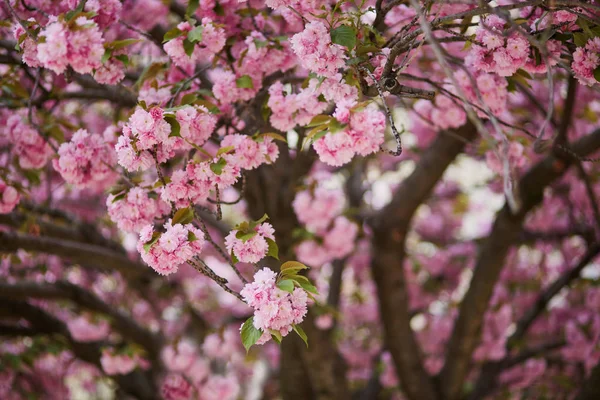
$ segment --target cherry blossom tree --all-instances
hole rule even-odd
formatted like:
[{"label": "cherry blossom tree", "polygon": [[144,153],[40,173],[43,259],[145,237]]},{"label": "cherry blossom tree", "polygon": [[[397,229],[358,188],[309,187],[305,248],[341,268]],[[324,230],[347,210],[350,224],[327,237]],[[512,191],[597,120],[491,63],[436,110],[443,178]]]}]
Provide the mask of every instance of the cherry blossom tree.
[{"label": "cherry blossom tree", "polygon": [[600,169],[596,159],[600,144],[600,5],[594,0],[351,0],[0,0],[0,399],[124,398],[181,400],[290,399],[394,399],[399,400],[600,399],[600,205]]}]

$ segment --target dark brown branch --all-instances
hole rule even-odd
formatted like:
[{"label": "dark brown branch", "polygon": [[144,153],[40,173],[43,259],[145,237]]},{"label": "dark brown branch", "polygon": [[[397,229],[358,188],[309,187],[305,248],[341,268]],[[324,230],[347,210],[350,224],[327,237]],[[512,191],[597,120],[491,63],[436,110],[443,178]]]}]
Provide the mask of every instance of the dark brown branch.
[{"label": "dark brown branch", "polygon": [[457,140],[454,136],[441,133],[430,147],[423,153],[413,173],[405,179],[390,203],[369,222],[373,230],[373,257],[371,265],[374,279],[377,285],[381,316],[384,328],[385,344],[392,356],[405,394],[412,400],[419,399],[427,400],[440,398],[432,380],[424,369],[419,348],[410,325],[411,317],[403,267],[405,256],[405,239],[414,213],[430,194],[448,166],[465,147],[465,141],[472,140],[476,137],[476,129],[469,123],[454,133],[464,140]]},{"label": "dark brown branch", "polygon": [[[57,334],[66,338],[70,345],[73,352],[77,358],[95,365],[100,368],[101,349],[99,344],[95,343],[88,343],[76,342],[72,337],[65,323],[39,308],[22,301],[4,300],[0,312],[0,316],[4,317],[19,318],[24,318],[32,325],[32,329],[43,334]],[[158,393],[153,381],[145,374],[138,369],[126,375],[116,375],[113,378],[124,391],[137,399],[150,400],[158,399]]]},{"label": "dark brown branch", "polygon": [[104,237],[90,225],[86,224],[79,224],[75,221],[62,223],[57,221],[47,220],[40,218],[32,218],[34,215],[27,215],[17,212],[13,212],[9,214],[0,214],[0,225],[10,226],[14,228],[20,228],[24,227],[37,231],[42,235],[59,239],[63,239],[106,247],[114,251],[124,254],[126,253],[120,244]]},{"label": "dark brown branch", "polygon": [[575,398],[575,400],[595,400],[600,399],[600,361],[593,369],[589,377],[584,381],[578,394]]},{"label": "dark brown branch", "polygon": [[535,320],[544,310],[553,297],[565,287],[569,286],[573,281],[579,277],[582,270],[600,254],[600,244],[595,243],[591,246],[576,266],[571,269],[557,279],[541,293],[534,304],[519,320],[515,331],[507,341],[507,346],[512,347],[525,335],[528,329]]},{"label": "dark brown branch", "polygon": [[25,300],[29,298],[57,299],[69,299],[81,307],[104,314],[110,317],[116,330],[120,332],[125,338],[137,342],[145,348],[153,361],[159,361],[159,353],[162,346],[162,339],[139,325],[133,319],[119,311],[114,309],[92,293],[80,287],[65,281],[60,281],[53,284],[29,282],[21,282],[12,284],[6,283],[0,283],[0,297],[21,300]]},{"label": "dark brown branch", "polygon": [[[526,214],[542,201],[545,188],[561,176],[574,161],[573,157],[567,154],[554,154],[547,157],[530,169],[520,181],[518,193],[520,193],[521,207],[515,215],[507,204],[497,214],[491,233],[482,244],[469,289],[461,304],[459,314],[447,348],[446,361],[440,377],[445,396],[449,400],[454,400],[460,396],[464,381],[470,368],[471,356],[479,341],[484,314],[487,309],[490,298],[503,266],[505,258],[509,250],[518,240]],[[600,129],[576,142],[572,149],[574,153],[585,156],[600,148]]]},{"label": "dark brown branch", "polygon": [[0,252],[14,252],[20,249],[33,252],[45,253],[60,256],[82,265],[109,271],[118,271],[129,277],[149,278],[153,276],[150,269],[141,264],[131,260],[124,255],[113,252],[104,247],[77,242],[46,237],[41,237],[12,233],[0,232]]}]

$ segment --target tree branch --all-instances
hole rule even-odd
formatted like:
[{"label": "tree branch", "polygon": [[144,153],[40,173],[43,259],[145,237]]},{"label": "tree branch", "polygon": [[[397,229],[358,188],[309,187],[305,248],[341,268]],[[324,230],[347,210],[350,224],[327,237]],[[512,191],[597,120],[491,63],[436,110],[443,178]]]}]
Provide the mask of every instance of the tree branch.
[{"label": "tree branch", "polygon": [[[0,307],[0,316],[6,316],[22,318],[26,319],[31,324],[33,329],[44,334],[58,334],[66,338],[70,345],[73,352],[77,358],[95,365],[100,368],[100,362],[101,352],[100,345],[96,343],[88,343],[76,342],[72,337],[65,323],[39,308],[22,301],[4,300],[2,309]],[[126,375],[117,375],[112,377],[124,391],[138,399],[145,400],[153,400],[158,399],[158,393],[152,380],[140,370],[135,370]]]},{"label": "tree branch", "polygon": [[114,309],[92,293],[87,291],[83,288],[66,281],[59,281],[53,284],[44,283],[24,282],[10,284],[0,282],[0,297],[21,300],[25,300],[29,298],[58,299],[69,299],[81,307],[104,314],[111,317],[114,327],[127,339],[137,342],[145,348],[153,361],[160,361],[159,354],[162,344],[162,338],[152,333],[139,325],[133,319],[119,311]]},{"label": "tree branch", "polygon": [[129,277],[133,277],[151,279],[152,273],[150,269],[139,263],[131,260],[124,255],[113,252],[104,247],[66,240],[4,232],[0,232],[0,251],[7,252],[14,252],[20,249],[33,252],[45,253],[60,256],[82,265],[109,271],[118,271]]},{"label": "tree branch", "polygon": [[416,210],[430,194],[448,166],[465,147],[465,141],[476,138],[476,131],[473,125],[467,124],[454,133],[462,140],[442,132],[435,141],[422,155],[413,173],[405,179],[390,203],[368,222],[373,230],[373,257],[371,266],[378,293],[380,312],[384,328],[385,344],[391,354],[401,381],[403,391],[409,399],[420,399],[427,400],[440,398],[432,380],[424,369],[419,348],[410,325],[409,302],[403,267],[405,256],[405,239],[412,218]]},{"label": "tree branch", "polygon": [[[575,160],[571,155],[560,152],[547,157],[529,170],[520,181],[519,186],[520,199],[522,205],[516,214],[512,213],[509,206],[505,205],[498,213],[491,232],[482,245],[469,288],[461,304],[457,320],[447,348],[446,361],[440,377],[445,396],[449,400],[454,400],[460,396],[464,380],[469,370],[472,352],[478,344],[484,315],[509,249],[517,242],[526,214],[542,201],[545,188],[562,175]],[[600,148],[600,129],[576,142],[572,148],[573,153],[585,156]]]}]

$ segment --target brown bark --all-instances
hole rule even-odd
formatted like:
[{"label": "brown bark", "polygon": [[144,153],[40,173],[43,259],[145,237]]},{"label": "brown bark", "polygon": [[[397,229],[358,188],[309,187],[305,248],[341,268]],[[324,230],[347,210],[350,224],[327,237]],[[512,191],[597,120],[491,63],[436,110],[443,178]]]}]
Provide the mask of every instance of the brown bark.
[{"label": "brown bark", "polygon": [[[440,376],[440,380],[446,399],[453,400],[460,397],[465,379],[469,371],[472,354],[478,344],[484,315],[494,288],[499,276],[509,249],[518,241],[524,219],[528,212],[543,201],[544,189],[561,176],[576,159],[563,151],[547,157],[529,170],[519,182],[518,191],[522,207],[514,213],[507,205],[498,212],[491,233],[482,243],[470,286],[460,306],[459,315],[447,348],[446,362]],[[574,143],[572,151],[581,156],[585,156],[600,148],[600,129]]]},{"label": "brown bark", "polygon": [[384,329],[385,345],[391,354],[405,394],[411,400],[432,400],[440,397],[433,381],[424,369],[419,347],[410,325],[411,314],[403,267],[405,256],[405,239],[413,216],[416,210],[428,197],[448,166],[464,148],[466,142],[475,138],[477,130],[469,123],[455,132],[456,136],[443,132],[422,155],[414,171],[402,184],[395,194],[392,200],[370,223],[373,229],[373,257],[371,267],[378,291],[380,313]]}]

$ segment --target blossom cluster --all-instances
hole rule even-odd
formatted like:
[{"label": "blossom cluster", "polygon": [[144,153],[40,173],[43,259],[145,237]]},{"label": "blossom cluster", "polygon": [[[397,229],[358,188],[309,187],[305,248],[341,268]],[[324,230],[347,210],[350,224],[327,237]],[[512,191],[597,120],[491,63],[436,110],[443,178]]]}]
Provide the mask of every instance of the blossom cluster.
[{"label": "blossom cluster", "polygon": [[364,156],[378,151],[383,143],[386,124],[385,114],[378,110],[375,105],[370,105],[359,110],[344,109],[338,105],[335,116],[337,120],[343,124],[343,129],[328,133],[314,142],[313,147],[322,162],[332,166],[340,166],[349,162],[357,154]]},{"label": "blossom cluster", "polygon": [[[177,26],[180,35],[164,44],[164,50],[170,57],[175,65],[187,69],[192,69],[196,63],[208,61],[224,47],[226,39],[225,30],[214,25],[211,19],[207,18],[203,18],[200,26],[194,27],[188,22],[181,22]],[[192,50],[187,50],[185,46],[192,46]]]},{"label": "blossom cluster", "polygon": [[52,149],[41,134],[32,126],[26,122],[26,117],[24,112],[18,112],[9,116],[6,122],[3,132],[7,139],[13,146],[11,151],[18,159],[20,167],[26,169],[37,169],[43,167],[47,162],[52,154]]},{"label": "blossom cluster", "polygon": [[209,112],[204,106],[186,106],[175,111],[175,116],[177,121],[180,125],[180,133],[183,138],[192,143],[198,146],[202,146],[211,135],[215,128],[217,121],[217,117]]},{"label": "blossom cluster", "polygon": [[232,152],[226,152],[211,160],[199,162],[189,161],[184,170],[177,170],[173,172],[168,183],[162,188],[161,197],[164,201],[173,202],[179,206],[186,206],[189,202],[200,204],[206,202],[211,190],[217,186],[221,191],[235,184],[241,175],[242,169],[253,169],[264,163],[270,164],[277,159],[279,152],[278,148],[271,137],[263,136],[257,141],[245,135],[233,134],[225,137],[221,143],[223,149],[230,148]]},{"label": "blossom cluster", "polygon": [[272,332],[277,332],[283,337],[287,336],[292,330],[293,326],[302,322],[307,311],[307,305],[308,297],[306,291],[300,288],[295,288],[291,293],[280,289],[276,285],[277,274],[269,269],[265,268],[255,273],[253,282],[246,284],[240,293],[249,306],[254,309],[254,314],[253,323],[254,327],[262,332],[261,336],[255,344],[263,344],[270,340]]},{"label": "blossom cluster", "polygon": [[169,136],[171,132],[171,127],[168,122],[164,120],[164,114],[162,109],[155,107],[147,111],[139,107],[131,116],[128,122],[123,128],[123,135],[119,137],[118,141],[115,147],[117,154],[119,164],[129,171],[145,170],[154,165],[154,159],[151,152],[157,145],[157,160],[162,163],[174,155],[175,148],[181,145],[181,138]]},{"label": "blossom cluster", "polygon": [[11,212],[20,201],[20,195],[16,188],[7,184],[4,180],[0,178],[0,214],[6,214]]},{"label": "blossom cluster", "polygon": [[591,86],[598,82],[593,73],[600,67],[600,37],[596,37],[588,40],[585,47],[578,47],[573,54],[573,61],[571,67],[575,76],[580,83],[584,85]]},{"label": "blossom cluster", "polygon": [[115,222],[120,230],[128,232],[139,233],[144,226],[152,223],[154,219],[170,212],[170,206],[165,202],[151,196],[150,192],[140,187],[134,187],[125,194],[119,195],[109,195],[106,202],[109,216],[113,222]]},{"label": "blossom cluster", "polygon": [[230,374],[224,375],[212,374],[208,359],[201,355],[199,349],[189,339],[183,339],[176,344],[166,347],[162,353],[162,358],[166,367],[170,372],[163,381],[161,387],[161,394],[165,400],[190,400],[196,398],[211,400],[236,400],[240,393],[240,385]]},{"label": "blossom cluster", "polygon": [[476,32],[476,40],[482,45],[473,45],[472,49],[467,57],[467,64],[473,65],[475,69],[485,72],[491,73],[495,73],[501,76],[510,76],[525,65],[529,56],[530,46],[526,38],[518,32],[514,32],[507,36],[503,35],[506,21],[495,15],[490,15],[480,21],[480,25]]},{"label": "blossom cluster", "polygon": [[[460,69],[455,75],[457,81],[466,96],[467,100],[477,106],[476,111],[481,118],[486,118],[485,108],[487,107],[493,115],[498,116],[507,110],[508,90],[508,85],[507,80],[495,74],[479,72],[470,75],[470,74]],[[481,104],[480,98],[484,102]]]},{"label": "blossom cluster", "polygon": [[329,229],[321,234],[322,240],[317,240],[313,239],[304,241],[299,244],[296,249],[298,260],[312,266],[318,267],[335,259],[342,259],[351,253],[355,247],[355,241],[358,235],[358,225],[342,215],[334,219],[333,224]]},{"label": "blossom cluster", "polygon": [[139,366],[142,367],[147,367],[148,362],[140,357],[139,355],[130,355],[125,353],[121,353],[108,349],[103,349],[100,361],[102,368],[107,375],[125,375],[132,371]]},{"label": "blossom cluster", "polygon": [[330,189],[320,186],[312,190],[304,190],[297,193],[292,204],[295,213],[299,221],[306,226],[306,228],[317,233],[321,233],[325,231],[335,217],[341,214],[345,204],[343,191],[339,189]]},{"label": "blossom cluster", "polygon": [[114,182],[116,178],[116,174],[111,168],[116,162],[116,156],[113,150],[104,141],[100,135],[91,135],[85,130],[81,129],[73,134],[71,141],[61,144],[58,150],[59,159],[53,159],[53,166],[61,175],[65,181],[77,187],[82,188],[88,187],[98,190],[102,190]]},{"label": "blossom cluster", "polygon": [[[105,51],[103,44],[104,39],[98,25],[92,20],[80,15],[73,22],[68,24],[51,16],[49,24],[41,31],[39,36],[44,40],[37,45],[37,63],[33,63],[32,67],[42,66],[59,74],[65,71],[69,65],[75,71],[81,74],[90,73],[102,65],[102,57]],[[14,33],[19,36],[26,34],[17,29]],[[24,59],[25,62],[32,61],[30,57]]]},{"label": "blossom cluster", "polygon": [[180,265],[190,260],[201,251],[205,241],[203,232],[191,224],[184,224],[177,223],[172,226],[171,219],[164,224],[165,232],[163,233],[156,232],[151,224],[146,226],[141,230],[137,248],[141,255],[143,260],[158,273],[161,275],[168,275],[177,272]]},{"label": "blossom cluster", "polygon": [[[267,104],[271,110],[270,122],[272,126],[281,131],[285,132],[293,128],[297,125],[305,125],[309,123],[313,117],[324,111],[328,103],[319,101],[317,92],[310,86],[296,94],[292,94],[284,95],[284,88],[282,83],[278,81],[269,88],[269,99]],[[311,80],[311,82],[316,82],[316,80]]]},{"label": "blossom cluster", "polygon": [[[296,216],[309,233],[307,240],[302,241],[296,248],[296,253],[299,261],[315,267],[319,267],[324,264],[333,260],[343,258],[350,254],[355,247],[355,242],[359,230],[358,225],[342,215],[345,205],[345,198],[344,191],[340,188],[328,187],[324,184],[331,176],[326,173],[316,173],[312,178],[315,182],[308,189],[299,191],[296,195],[292,204]],[[317,187],[311,187],[316,183]]]},{"label": "blossom cluster", "polygon": [[293,36],[290,40],[293,50],[296,54],[301,65],[308,70],[324,77],[333,77],[339,69],[344,67],[346,57],[343,47],[340,45],[332,43],[329,31],[325,25],[319,21],[314,21],[306,25],[303,31]]},{"label": "blossom cluster", "polygon": [[270,223],[263,223],[256,226],[251,232],[246,234],[240,238],[238,238],[239,230],[232,230],[226,238],[225,236],[225,243],[227,251],[235,256],[240,262],[256,263],[266,256],[266,255],[270,246],[266,239],[275,240],[274,229]]}]

